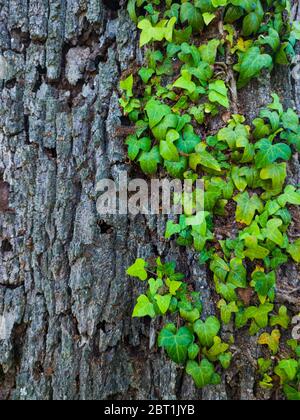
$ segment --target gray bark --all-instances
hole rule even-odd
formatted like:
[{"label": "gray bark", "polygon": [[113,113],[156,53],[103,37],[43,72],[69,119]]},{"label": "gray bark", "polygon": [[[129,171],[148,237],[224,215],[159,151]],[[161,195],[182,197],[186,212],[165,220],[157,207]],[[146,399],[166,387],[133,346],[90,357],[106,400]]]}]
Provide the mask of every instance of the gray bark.
[{"label": "gray bark", "polygon": [[[193,250],[181,249],[163,240],[165,220],[155,217],[101,217],[96,210],[96,182],[103,178],[116,179],[122,169],[133,177],[136,169],[127,164],[124,140],[115,134],[122,121],[118,101],[118,82],[123,71],[141,62],[135,26],[128,17],[124,7],[118,1],[80,0],[0,0],[0,51],[9,65],[6,80],[0,83],[0,316],[5,320],[0,342],[0,399],[45,400],[132,399],[253,399],[261,397],[255,388],[256,375],[254,359],[260,354],[255,339],[250,339],[246,331],[237,333],[237,352],[233,368],[224,375],[222,386],[197,391],[188,377],[156,348],[153,337],[160,324],[131,319],[132,308],[142,285],[126,277],[125,270],[137,256],[146,257],[157,255],[177,261],[179,270],[187,274],[187,280],[203,293],[205,315],[214,313],[216,296],[211,278],[205,268],[198,267]],[[299,105],[299,82],[292,79],[288,69],[278,69],[271,77],[267,74],[240,93],[239,110],[250,118],[257,116],[259,108],[269,103],[271,93],[276,89],[287,105]],[[282,286],[297,284],[299,273],[295,267],[281,273]],[[300,182],[299,156],[295,155],[290,174],[296,184]]]}]

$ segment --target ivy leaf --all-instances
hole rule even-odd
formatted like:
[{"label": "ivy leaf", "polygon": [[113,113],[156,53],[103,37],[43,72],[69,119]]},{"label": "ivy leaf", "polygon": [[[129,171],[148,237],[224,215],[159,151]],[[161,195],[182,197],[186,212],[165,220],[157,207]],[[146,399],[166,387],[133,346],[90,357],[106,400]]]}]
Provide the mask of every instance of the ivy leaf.
[{"label": "ivy leaf", "polygon": [[[219,141],[225,141],[232,150],[238,147],[244,147],[250,142],[248,141],[249,133],[248,128],[240,122],[244,122],[244,118],[239,116],[234,116],[235,119],[232,120],[228,126],[220,130],[217,136]],[[240,117],[241,119],[236,120]]]},{"label": "ivy leaf", "polygon": [[230,269],[227,263],[221,258],[216,254],[215,254],[210,265],[211,272],[212,271],[215,275],[216,277],[224,282],[225,282],[229,272],[230,272]]},{"label": "ivy leaf", "polygon": [[124,91],[126,92],[127,97],[133,97],[133,85],[134,81],[132,73],[129,77],[124,80],[121,80],[120,84],[120,88]]},{"label": "ivy leaf", "polygon": [[242,259],[238,258],[235,258],[231,260],[230,265],[230,270],[227,281],[230,283],[234,284],[237,288],[246,288],[247,284],[247,272],[245,267],[244,267]]},{"label": "ivy leaf", "polygon": [[[212,5],[216,8],[219,7],[226,6],[228,2],[228,0],[211,0]],[[203,3],[205,3],[204,1]]]},{"label": "ivy leaf", "polygon": [[262,200],[255,193],[250,199],[249,192],[244,192],[246,193],[241,193],[237,195],[234,199],[238,204],[236,212],[236,218],[237,222],[245,224],[250,225],[255,215],[256,211],[263,212],[264,206]]},{"label": "ivy leaf", "polygon": [[299,124],[299,117],[291,108],[286,111],[288,112],[283,113],[282,117],[283,127],[288,130],[290,130],[296,133],[298,132]]},{"label": "ivy leaf", "polygon": [[263,345],[267,345],[274,355],[275,355],[278,353],[279,349],[279,344],[281,336],[280,331],[278,330],[273,330],[271,334],[265,333],[261,335],[258,341],[258,344]]},{"label": "ivy leaf", "polygon": [[268,372],[272,366],[272,360],[261,358],[258,359],[259,373],[264,374]]},{"label": "ivy leaf", "polygon": [[287,174],[287,168],[286,163],[277,164],[275,163],[261,170],[260,175],[261,179],[264,180],[271,180],[272,182],[272,186],[273,190],[277,191],[281,191],[283,185],[285,181]]},{"label": "ivy leaf", "polygon": [[157,291],[162,287],[163,287],[163,283],[162,279],[156,279],[151,278],[148,282],[149,286],[149,290],[151,295],[153,296],[156,295]]},{"label": "ivy leaf", "polygon": [[271,390],[273,389],[273,378],[266,374],[264,374],[263,378],[259,383],[259,384],[262,389]]},{"label": "ivy leaf", "polygon": [[285,329],[287,329],[289,326],[290,322],[290,318],[287,313],[287,309],[285,306],[281,306],[279,310],[278,316],[272,316],[270,322],[270,326],[273,327],[278,325]]},{"label": "ivy leaf", "polygon": [[203,359],[200,364],[194,361],[188,361],[186,368],[186,371],[193,379],[197,388],[203,388],[208,385],[215,385],[220,383],[220,377],[217,373],[216,375],[213,364],[208,361],[207,359]]},{"label": "ivy leaf", "polygon": [[264,259],[269,255],[270,251],[267,249],[257,244],[251,247],[250,247],[244,251],[245,256],[249,258],[252,261],[256,260],[254,259],[259,259],[263,260]]},{"label": "ivy leaf", "polygon": [[137,23],[138,22],[138,18],[137,17],[135,8],[136,6],[136,0],[130,0],[128,1],[127,10],[129,15],[133,22]]},{"label": "ivy leaf", "polygon": [[225,324],[229,324],[233,313],[238,313],[239,311],[238,306],[237,308],[236,302],[230,302],[228,305],[225,300],[221,300],[218,304],[218,307],[221,311],[221,318],[223,323]]},{"label": "ivy leaf", "polygon": [[194,133],[194,128],[190,125],[189,125],[184,129],[183,134],[178,140],[176,143],[176,148],[177,146],[178,150],[184,153],[189,154],[193,153],[195,150],[195,148],[201,141],[200,137]]},{"label": "ivy leaf", "polygon": [[183,363],[187,360],[188,349],[190,345],[193,341],[194,337],[190,330],[186,327],[182,327],[176,332],[171,332],[168,328],[164,328],[160,333],[158,339],[158,343],[159,347],[165,348],[170,358],[175,362],[179,364]]},{"label": "ivy leaf", "polygon": [[181,232],[182,228],[179,224],[175,224],[173,221],[169,221],[168,220],[165,234],[165,238],[168,239],[172,237],[172,236]]},{"label": "ivy leaf", "polygon": [[268,324],[268,314],[274,309],[274,305],[269,303],[264,303],[266,304],[261,305],[258,307],[252,306],[246,309],[245,314],[246,319],[254,319],[257,324],[260,328],[266,328]]},{"label": "ivy leaf", "polygon": [[166,281],[166,285],[168,286],[170,294],[173,296],[175,296],[178,289],[182,286],[182,282],[174,280],[167,279]]},{"label": "ivy leaf", "polygon": [[167,295],[162,296],[160,295],[156,295],[155,298],[157,304],[159,309],[164,316],[168,310],[169,309],[172,297],[171,293]]},{"label": "ivy leaf", "polygon": [[287,248],[287,252],[291,255],[295,262],[300,263],[300,238],[293,243],[294,244],[289,244]]},{"label": "ivy leaf", "polygon": [[257,13],[253,12],[251,13],[250,13],[244,18],[243,25],[243,32],[244,36],[248,37],[249,36],[252,34],[257,33],[257,32],[259,29],[261,24],[261,20],[258,15]]},{"label": "ivy leaf", "polygon": [[197,321],[194,325],[194,330],[197,335],[202,346],[205,347],[209,348],[213,345],[214,341],[214,339],[218,334],[220,330],[220,324],[219,320],[215,317],[211,316],[213,317],[208,317],[206,321],[204,322],[200,320]]},{"label": "ivy leaf", "polygon": [[140,163],[142,169],[145,174],[153,174],[157,172],[157,167],[160,162],[161,164],[161,159],[159,150],[158,146],[154,146],[150,152],[143,152],[138,160]]},{"label": "ivy leaf", "polygon": [[276,275],[275,271],[273,271],[267,274],[261,271],[255,271],[252,276],[252,280],[251,284],[255,289],[259,296],[260,301],[263,305],[265,303],[268,296],[271,297],[271,295],[274,291],[274,290],[276,283]]},{"label": "ivy leaf", "polygon": [[210,153],[205,150],[207,146],[203,143],[202,143],[198,145],[196,149],[196,153],[192,154],[191,155],[189,161],[190,167],[195,171],[196,171],[199,164],[207,168],[213,169],[214,170],[218,172],[221,172],[221,168],[218,162]]},{"label": "ivy leaf", "polygon": [[147,152],[151,149],[151,139],[148,137],[144,137],[140,139],[133,135],[130,135],[126,140],[126,145],[128,145],[128,155],[131,161],[135,160],[141,150]]},{"label": "ivy leaf", "polygon": [[201,45],[199,48],[200,55],[202,60],[208,64],[212,65],[214,64],[216,60],[217,50],[220,44],[220,41],[216,39],[212,39],[206,44]]},{"label": "ivy leaf", "polygon": [[271,220],[267,222],[267,228],[262,231],[266,238],[267,238],[282,248],[284,245],[285,241],[283,236],[279,229],[283,224],[282,220],[276,218]]},{"label": "ivy leaf", "polygon": [[256,147],[260,150],[257,154],[255,159],[256,167],[259,169],[266,167],[271,164],[275,162],[276,160],[281,159],[288,161],[291,157],[292,152],[290,146],[283,143],[280,143],[273,145],[271,141],[267,139],[263,139],[258,143]]},{"label": "ivy leaf", "polygon": [[288,400],[293,401],[300,401],[300,392],[298,391],[294,388],[289,385],[285,384],[284,387],[284,392]]},{"label": "ivy leaf", "polygon": [[181,4],[180,15],[180,19],[182,23],[187,22],[193,29],[201,32],[204,26],[204,23],[201,12],[192,3],[188,2]]},{"label": "ivy leaf", "polygon": [[273,61],[271,56],[267,54],[261,54],[259,47],[251,47],[242,57],[239,69],[240,75],[238,82],[238,88],[242,88],[253,78],[257,76],[263,68],[271,68],[273,64]]},{"label": "ivy leaf", "polygon": [[224,353],[229,349],[229,345],[225,343],[223,343],[220,337],[215,337],[213,346],[207,351],[204,349],[203,351],[205,355],[209,360],[213,362],[217,361],[220,354]]},{"label": "ivy leaf", "polygon": [[298,368],[298,363],[296,360],[292,359],[286,359],[279,362],[277,367],[275,369],[275,373],[281,378],[281,382],[284,383],[288,381],[293,381],[295,378],[297,374]]},{"label": "ivy leaf", "polygon": [[181,155],[178,162],[174,162],[165,160],[164,165],[167,171],[172,177],[177,179],[182,178],[182,177],[188,166],[188,161],[186,157],[182,156]]},{"label": "ivy leaf", "polygon": [[142,67],[138,73],[144,83],[147,84],[148,82],[155,72],[155,70],[148,68]]},{"label": "ivy leaf", "polygon": [[128,268],[127,273],[130,276],[139,278],[142,282],[143,281],[147,280],[148,276],[147,272],[145,269],[146,266],[147,268],[147,262],[146,264],[145,260],[139,258],[136,261],[132,266]]},{"label": "ivy leaf", "polygon": [[160,144],[160,155],[166,160],[170,161],[179,162],[179,156],[178,151],[175,145],[170,141],[161,141]]},{"label": "ivy leaf", "polygon": [[158,101],[151,99],[146,105],[145,109],[147,113],[149,120],[149,125],[151,129],[161,122],[161,120],[167,115],[171,113],[171,108],[166,105],[162,104]]},{"label": "ivy leaf", "polygon": [[132,316],[140,318],[141,317],[149,316],[152,318],[154,318],[156,314],[155,311],[154,306],[149,300],[147,296],[143,295],[142,295],[138,297],[136,306],[135,307]]},{"label": "ivy leaf", "polygon": [[269,28],[269,32],[268,36],[264,36],[262,35],[259,40],[260,44],[263,45],[269,45],[273,50],[275,53],[280,47],[280,43],[281,43],[279,34],[278,33],[275,29],[271,28]]},{"label": "ivy leaf", "polygon": [[203,18],[206,26],[207,26],[215,19],[216,15],[214,13],[210,13],[206,12],[207,13],[203,13]]},{"label": "ivy leaf", "polygon": [[222,354],[219,356],[219,360],[224,370],[225,368],[225,370],[229,369],[232,359],[232,353],[224,353],[226,354]]},{"label": "ivy leaf", "polygon": [[230,104],[229,105],[228,93],[228,89],[225,84],[223,80],[218,80],[214,82],[209,84],[209,100],[212,102],[216,102],[226,108],[229,108]]},{"label": "ivy leaf", "polygon": [[173,129],[177,128],[178,122],[178,116],[172,113],[167,115],[156,125],[156,126],[152,128],[152,132],[154,136],[156,139],[161,141],[166,139],[170,136],[170,132],[174,132]]},{"label": "ivy leaf", "polygon": [[295,205],[300,205],[300,192],[296,191],[296,188],[290,185],[286,187],[284,191],[284,194],[279,197],[278,198],[277,200],[279,204],[281,207],[285,207],[287,203]]},{"label": "ivy leaf", "polygon": [[186,90],[191,94],[195,92],[196,88],[196,84],[192,81],[192,76],[189,71],[185,70],[182,70],[181,74],[182,74],[180,78],[176,80],[174,84],[173,85],[174,88],[178,88]]},{"label": "ivy leaf", "polygon": [[153,40],[157,41],[161,41],[165,38],[167,41],[172,42],[173,32],[176,21],[176,17],[173,17],[169,20],[163,20],[156,25],[157,26],[152,26],[151,22],[147,19],[141,20],[138,24],[138,28],[141,29],[140,43],[140,47],[142,47],[148,43]]},{"label": "ivy leaf", "polygon": [[185,310],[184,308],[180,308],[180,316],[187,321],[191,323],[193,323],[200,318],[200,313],[198,309],[194,308],[193,310],[189,311]]},{"label": "ivy leaf", "polygon": [[188,356],[189,360],[195,360],[197,357],[200,351],[200,347],[195,343],[194,343],[190,345],[188,349]]}]

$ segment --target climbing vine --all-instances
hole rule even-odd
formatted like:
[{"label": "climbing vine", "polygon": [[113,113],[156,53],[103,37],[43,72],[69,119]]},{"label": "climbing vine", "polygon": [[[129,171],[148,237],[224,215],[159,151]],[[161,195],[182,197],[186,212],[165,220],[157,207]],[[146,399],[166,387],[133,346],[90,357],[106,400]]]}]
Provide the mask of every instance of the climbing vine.
[{"label": "climbing vine", "polygon": [[[128,12],[140,31],[140,45],[145,55],[145,64],[123,78],[120,84],[122,92],[121,107],[134,126],[133,133],[126,138],[129,159],[138,164],[146,175],[151,175],[165,171],[172,178],[196,180],[200,177],[204,180],[204,211],[198,212],[189,205],[180,217],[168,221],[165,235],[166,239],[174,238],[179,246],[192,246],[199,254],[199,264],[209,264],[220,300],[218,304],[220,319],[213,317],[202,320],[201,294],[192,291],[173,263],[163,264],[159,257],[153,265],[140,258],[128,269],[127,274],[147,283],[147,291],[139,297],[133,313],[134,317],[164,317],[168,320],[174,318],[175,323],[167,323],[159,333],[158,346],[163,348],[174,362],[184,365],[198,388],[220,383],[220,368],[228,369],[232,359],[231,347],[234,343],[234,336],[226,344],[219,336],[221,326],[234,322],[236,330],[248,326],[250,335],[258,335],[258,344],[267,347],[271,357],[258,360],[258,372],[261,376],[260,387],[271,390],[280,381],[287,399],[300,401],[300,347],[295,339],[286,344],[288,358],[282,359],[278,356],[284,332],[292,323],[286,306],[275,306],[277,269],[291,259],[300,264],[300,239],[292,240],[292,211],[300,202],[300,186],[287,184],[287,164],[295,150],[300,152],[300,131],[299,118],[293,109],[285,110],[277,94],[273,94],[273,100],[249,126],[244,117],[238,113],[237,91],[275,65],[287,65],[294,54],[295,43],[300,37],[300,24],[290,22],[290,5],[288,1],[262,1],[198,0],[192,1],[128,0]],[[234,215],[231,221],[233,233],[227,238],[221,231],[217,221]],[[210,120],[219,120],[221,114],[222,128],[213,132],[208,129]]]}]

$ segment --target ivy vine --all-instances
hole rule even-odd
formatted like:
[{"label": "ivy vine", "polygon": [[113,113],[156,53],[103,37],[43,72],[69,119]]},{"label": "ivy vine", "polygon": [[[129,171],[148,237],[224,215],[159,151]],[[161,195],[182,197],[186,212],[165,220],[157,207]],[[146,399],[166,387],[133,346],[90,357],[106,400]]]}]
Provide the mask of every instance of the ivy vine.
[{"label": "ivy vine", "polygon": [[[128,12],[140,31],[140,47],[144,49],[145,59],[144,66],[125,76],[120,83],[122,94],[120,105],[134,126],[134,133],[126,138],[129,159],[139,165],[145,174],[151,175],[165,171],[170,177],[195,180],[202,177],[205,185],[204,212],[195,213],[195,209],[184,208],[184,215],[167,222],[165,239],[176,239],[178,246],[192,246],[199,254],[199,264],[209,264],[220,300],[218,304],[220,319],[212,316],[203,321],[201,295],[191,290],[173,262],[164,263],[158,257],[154,266],[139,257],[126,273],[147,283],[147,291],[139,297],[133,313],[134,317],[174,317],[178,323],[167,323],[159,333],[158,343],[173,361],[186,367],[198,388],[221,383],[220,369],[228,369],[232,359],[233,336],[226,344],[220,337],[221,326],[233,322],[237,330],[249,325],[249,335],[258,335],[258,343],[268,349],[271,357],[258,360],[258,372],[261,376],[260,387],[272,390],[279,382],[289,400],[300,400],[300,346],[296,340],[289,340],[286,344],[288,358],[282,359],[278,356],[283,332],[292,325],[288,308],[275,306],[277,269],[291,259],[300,264],[300,239],[292,240],[290,235],[293,224],[292,209],[300,205],[300,186],[287,184],[287,164],[295,150],[300,152],[300,130],[299,117],[293,109],[285,110],[277,94],[273,94],[273,100],[249,126],[238,111],[237,91],[276,65],[287,65],[295,54],[294,47],[300,36],[300,23],[290,23],[290,2],[285,0],[276,1],[244,0],[198,0],[192,1],[128,0]],[[217,222],[234,213],[236,218],[231,220],[235,234],[225,235]],[[223,128],[215,132],[208,132],[209,120],[222,116]]]}]

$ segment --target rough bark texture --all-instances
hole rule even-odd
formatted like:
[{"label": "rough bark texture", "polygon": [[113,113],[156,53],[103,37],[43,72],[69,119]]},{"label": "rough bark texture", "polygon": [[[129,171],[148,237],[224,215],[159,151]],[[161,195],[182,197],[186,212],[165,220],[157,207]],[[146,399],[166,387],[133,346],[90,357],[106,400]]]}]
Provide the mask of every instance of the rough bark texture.
[{"label": "rough bark texture", "polygon": [[[262,397],[255,387],[256,374],[254,361],[261,352],[245,330],[237,335],[237,351],[233,368],[224,377],[219,387],[196,391],[190,379],[155,347],[155,325],[146,321],[132,320],[130,316],[140,285],[125,277],[125,270],[136,256],[148,257],[154,254],[177,261],[179,269],[186,273],[189,281],[202,291],[206,315],[214,312],[215,289],[209,274],[199,266],[192,251],[183,250],[163,240],[165,221],[154,217],[101,217],[96,210],[96,182],[105,177],[115,178],[122,169],[134,174],[135,169],[127,164],[123,139],[116,136],[116,128],[122,123],[117,87],[122,72],[142,60],[136,42],[136,31],[123,6],[116,0],[0,0],[0,51],[10,66],[5,82],[0,82],[0,315],[2,319],[0,347],[0,399],[144,399],[253,399]],[[269,103],[271,91],[277,90],[287,105],[300,107],[300,83],[292,79],[289,69],[280,69],[270,76],[266,74],[239,94],[239,111],[252,118],[256,116],[260,107]],[[282,272],[279,283],[282,289],[299,282],[299,273],[295,267]],[[300,183],[300,165],[296,154],[289,174],[295,183]]]}]

